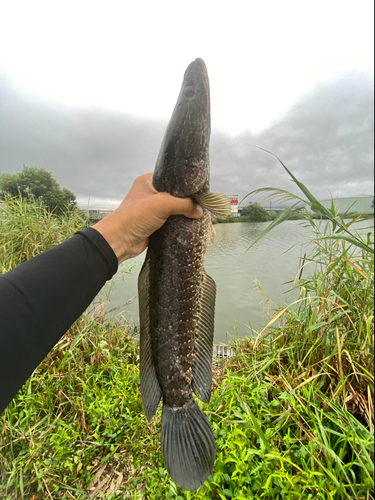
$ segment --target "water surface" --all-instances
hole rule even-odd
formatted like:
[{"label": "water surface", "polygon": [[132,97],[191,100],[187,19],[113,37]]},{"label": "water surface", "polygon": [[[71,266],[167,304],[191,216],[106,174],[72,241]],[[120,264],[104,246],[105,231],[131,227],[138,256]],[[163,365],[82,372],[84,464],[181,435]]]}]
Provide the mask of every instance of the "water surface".
[{"label": "water surface", "polygon": [[[258,331],[269,321],[267,313],[273,302],[284,304],[286,299],[285,293],[292,287],[285,282],[293,280],[298,273],[300,260],[306,250],[306,243],[302,243],[311,232],[301,226],[299,221],[287,221],[274,229],[248,252],[245,251],[269,223],[227,223],[215,225],[216,235],[213,243],[208,244],[205,262],[206,271],[216,281],[217,289],[215,324],[215,343],[227,342],[231,335],[245,336],[251,333],[249,326]],[[123,314],[131,322],[138,323],[138,305],[136,297],[126,307],[121,307],[126,301],[137,295],[137,285],[138,275],[145,257],[145,252],[131,261],[135,264],[131,275],[125,275],[123,279],[116,279],[113,283],[107,308],[119,307],[111,315]],[[259,290],[258,282],[266,296]],[[130,265],[128,260],[122,266]]]}]

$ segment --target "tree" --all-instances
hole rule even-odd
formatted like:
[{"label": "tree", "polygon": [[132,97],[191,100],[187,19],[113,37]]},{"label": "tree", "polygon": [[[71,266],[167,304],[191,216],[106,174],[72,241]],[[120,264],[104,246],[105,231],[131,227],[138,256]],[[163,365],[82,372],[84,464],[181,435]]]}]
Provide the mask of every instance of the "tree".
[{"label": "tree", "polygon": [[41,200],[48,209],[58,214],[77,208],[76,197],[72,192],[65,188],[61,189],[59,185],[50,172],[47,172],[44,168],[36,167],[26,167],[24,164],[22,172],[14,174],[4,174],[0,175],[0,197],[3,198],[6,196],[15,197],[21,196],[23,198]]},{"label": "tree", "polygon": [[258,203],[250,203],[250,204],[242,209],[241,217],[246,217],[246,219],[250,222],[262,222],[271,220],[271,218],[269,214],[266,209],[260,207]]}]

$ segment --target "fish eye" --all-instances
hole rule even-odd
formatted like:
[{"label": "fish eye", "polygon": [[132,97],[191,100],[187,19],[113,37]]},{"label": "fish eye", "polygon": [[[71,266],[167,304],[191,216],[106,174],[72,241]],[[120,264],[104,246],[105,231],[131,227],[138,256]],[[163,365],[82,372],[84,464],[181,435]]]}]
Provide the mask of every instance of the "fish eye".
[{"label": "fish eye", "polygon": [[187,86],[185,90],[185,96],[188,97],[192,97],[194,95],[195,91],[193,87],[189,86]]}]

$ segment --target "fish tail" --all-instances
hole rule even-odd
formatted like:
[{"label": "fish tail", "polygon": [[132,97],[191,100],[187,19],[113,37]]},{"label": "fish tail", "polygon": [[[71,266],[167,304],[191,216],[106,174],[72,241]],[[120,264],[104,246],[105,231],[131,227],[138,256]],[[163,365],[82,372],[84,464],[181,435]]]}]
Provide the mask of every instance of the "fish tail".
[{"label": "fish tail", "polygon": [[215,444],[215,440],[211,429],[209,423],[197,404],[193,398],[189,403],[179,408],[173,408],[166,405],[163,406],[161,431],[161,448],[166,468],[173,481],[185,490],[194,491],[202,485],[212,471],[216,453]]}]

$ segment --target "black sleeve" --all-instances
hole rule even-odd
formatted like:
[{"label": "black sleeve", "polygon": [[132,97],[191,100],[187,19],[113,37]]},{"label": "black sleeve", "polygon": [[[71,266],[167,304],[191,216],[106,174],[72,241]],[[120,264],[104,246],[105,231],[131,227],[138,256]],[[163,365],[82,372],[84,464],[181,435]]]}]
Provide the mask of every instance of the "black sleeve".
[{"label": "black sleeve", "polygon": [[103,286],[117,272],[117,259],[112,249],[105,239],[95,229],[89,228],[75,234],[72,238],[38,255],[5,274],[0,276],[0,414],[34,370],[72,324],[85,310]]}]

